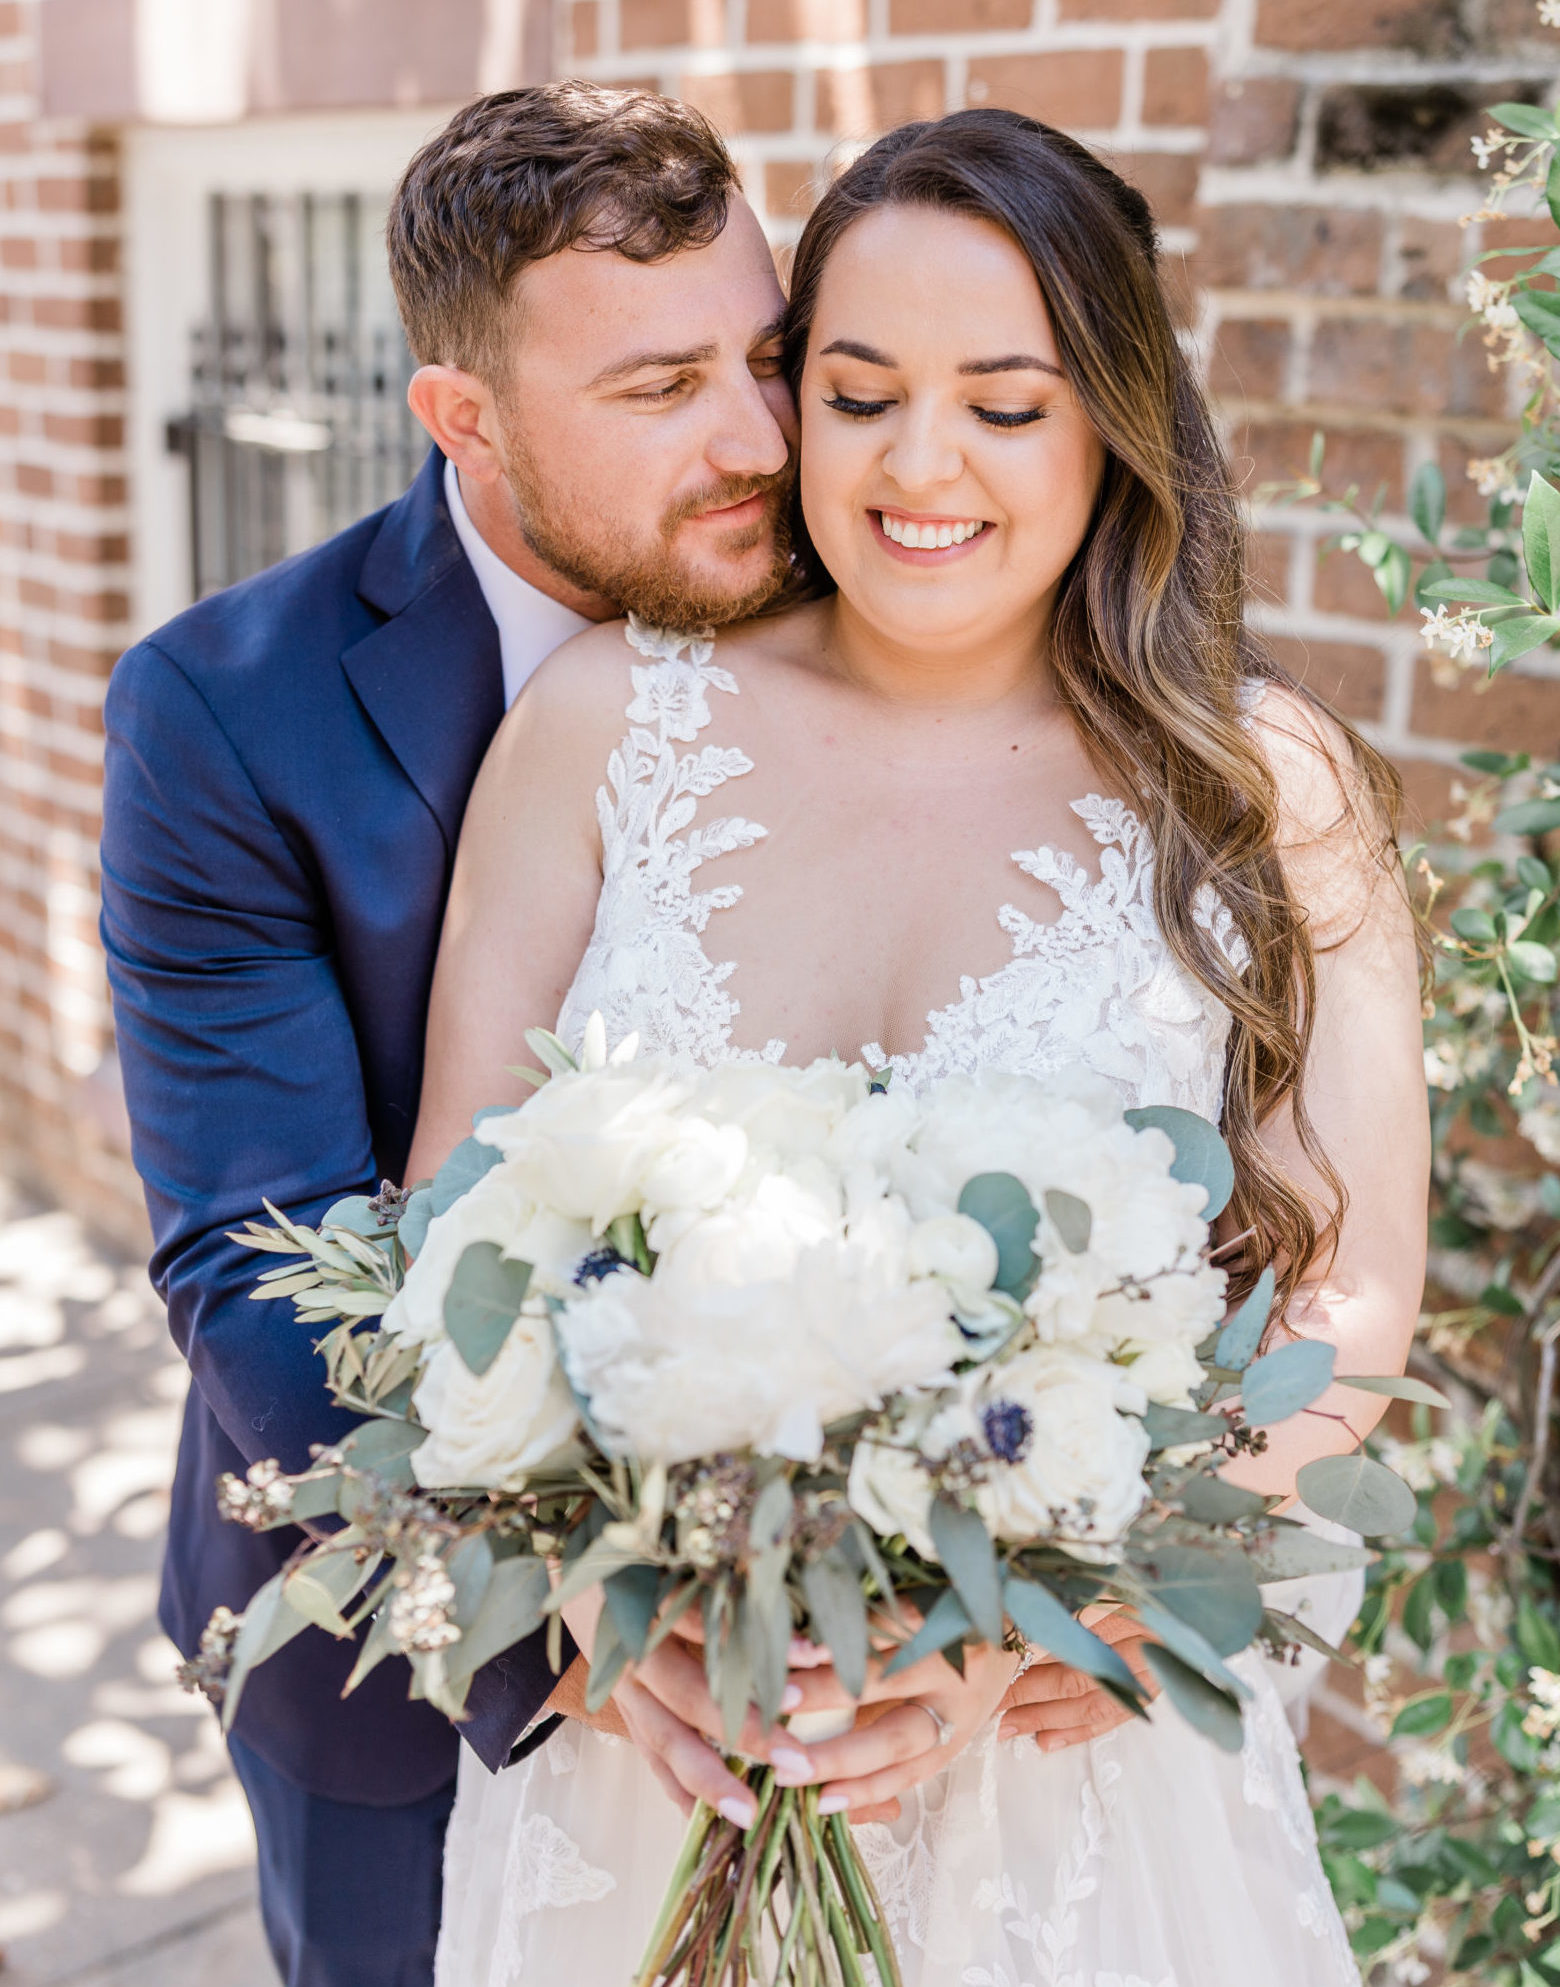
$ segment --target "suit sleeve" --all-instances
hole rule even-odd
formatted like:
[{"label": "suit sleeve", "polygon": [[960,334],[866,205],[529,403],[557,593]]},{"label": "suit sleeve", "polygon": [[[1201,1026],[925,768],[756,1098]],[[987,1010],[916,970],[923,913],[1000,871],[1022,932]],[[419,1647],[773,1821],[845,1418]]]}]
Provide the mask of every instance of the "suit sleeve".
[{"label": "suit sleeve", "polygon": [[374,1190],[372,1152],[357,1045],[335,966],[323,897],[307,853],[280,832],[232,742],[193,683],[167,654],[149,641],[130,651],[116,668],[107,697],[102,927],[136,1164],[144,1184],[154,1238],[151,1273],[195,1382],[226,1433],[248,1460],[276,1456],[288,1470],[306,1466],[311,1444],[338,1440],[353,1421],[330,1405],[311,1330],[297,1324],[290,1301],[251,1301],[258,1273],[277,1264],[225,1239],[249,1218],[264,1219],[262,1198],[311,1223],[341,1195]]}]

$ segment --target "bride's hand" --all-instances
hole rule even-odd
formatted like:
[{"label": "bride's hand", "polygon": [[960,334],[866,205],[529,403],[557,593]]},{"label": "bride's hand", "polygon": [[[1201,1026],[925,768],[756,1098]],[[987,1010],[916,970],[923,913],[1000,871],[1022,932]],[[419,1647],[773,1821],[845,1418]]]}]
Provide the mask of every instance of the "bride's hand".
[{"label": "bride's hand", "polygon": [[[1001,1706],[999,1736],[1004,1741],[1032,1735],[1041,1752],[1058,1751],[1099,1737],[1131,1719],[1132,1714],[1091,1676],[1042,1653],[1024,1674],[1016,1679]],[[1124,1658],[1151,1698],[1158,1696],[1159,1687],[1142,1654],[1148,1638],[1135,1616],[1126,1610],[1086,1611],[1081,1619]]]},{"label": "bride's hand", "polygon": [[898,1796],[945,1768],[996,1714],[1013,1681],[1019,1658],[1009,1651],[984,1645],[965,1651],[963,1678],[940,1656],[932,1656],[886,1681],[870,1681],[863,1702],[872,1704],[875,1716],[839,1738],[810,1745],[815,1779],[820,1782],[820,1813],[846,1812],[863,1821],[894,1810]]},{"label": "bride's hand", "polygon": [[[728,1770],[715,1746],[724,1743],[721,1712],[708,1691],[702,1659],[674,1632],[621,1677],[611,1693],[630,1737],[671,1799],[687,1814],[700,1799],[740,1827],[749,1826],[757,1809],[752,1792]],[[793,1785],[818,1778],[813,1758],[779,1725],[766,1734],[755,1712],[750,1711],[735,1748],[750,1758],[769,1762]],[[823,1708],[839,1695],[830,1671],[791,1672],[783,1708],[788,1713]],[[562,1614],[578,1647],[589,1657],[604,1601],[598,1587],[565,1606]]]}]

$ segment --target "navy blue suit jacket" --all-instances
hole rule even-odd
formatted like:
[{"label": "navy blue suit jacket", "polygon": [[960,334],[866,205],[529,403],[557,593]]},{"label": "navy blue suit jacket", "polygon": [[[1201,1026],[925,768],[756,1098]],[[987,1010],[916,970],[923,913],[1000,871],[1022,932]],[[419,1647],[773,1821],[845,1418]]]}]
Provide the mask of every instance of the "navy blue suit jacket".
[{"label": "navy blue suit jacket", "polygon": [[[160,1609],[166,1630],[187,1655],[219,1602],[239,1609],[299,1542],[293,1529],[258,1536],[217,1517],[215,1479],[267,1456],[294,1470],[352,1423],[329,1404],[311,1330],[297,1325],[289,1302],[248,1298],[264,1260],[225,1239],[269,1201],[309,1223],[337,1199],[401,1178],[419,1105],[426,1007],[454,851],[470,785],[504,708],[498,634],[443,502],[443,459],[435,450],[405,497],[324,544],[192,608],[122,657],[108,688],[102,923],[126,1094],[154,1235],[151,1273],[193,1377],[182,1433]],[[448,1783],[458,1743],[444,1716],[405,1695],[410,1672],[400,1658],[382,1664],[351,1698],[339,1699],[355,1650],[311,1628],[249,1677],[235,1729],[254,1750],[302,1788],[338,1800],[397,1806]],[[500,1765],[553,1684],[537,1637],[478,1677],[467,1735],[490,1766]]]}]

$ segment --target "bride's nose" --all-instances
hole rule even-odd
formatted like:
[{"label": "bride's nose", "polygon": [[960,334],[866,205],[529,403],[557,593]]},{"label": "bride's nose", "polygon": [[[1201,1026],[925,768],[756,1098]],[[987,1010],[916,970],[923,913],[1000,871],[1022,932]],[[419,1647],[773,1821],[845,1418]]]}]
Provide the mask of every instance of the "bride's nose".
[{"label": "bride's nose", "polygon": [[962,450],[956,446],[945,421],[934,408],[918,412],[912,407],[904,410],[882,458],[882,469],[906,495],[942,488],[959,480],[965,467]]}]

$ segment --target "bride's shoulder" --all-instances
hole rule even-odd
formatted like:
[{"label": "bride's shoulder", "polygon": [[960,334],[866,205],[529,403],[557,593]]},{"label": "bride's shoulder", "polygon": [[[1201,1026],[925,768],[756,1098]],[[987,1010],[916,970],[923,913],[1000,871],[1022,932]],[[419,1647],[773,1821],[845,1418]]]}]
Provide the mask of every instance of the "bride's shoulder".
[{"label": "bride's shoulder", "polygon": [[591,767],[597,775],[623,734],[625,709],[632,696],[631,666],[640,660],[626,640],[627,623],[615,620],[591,626],[566,641],[540,664],[516,698],[493,740],[489,756],[497,765],[539,767],[566,780],[576,768]]}]

